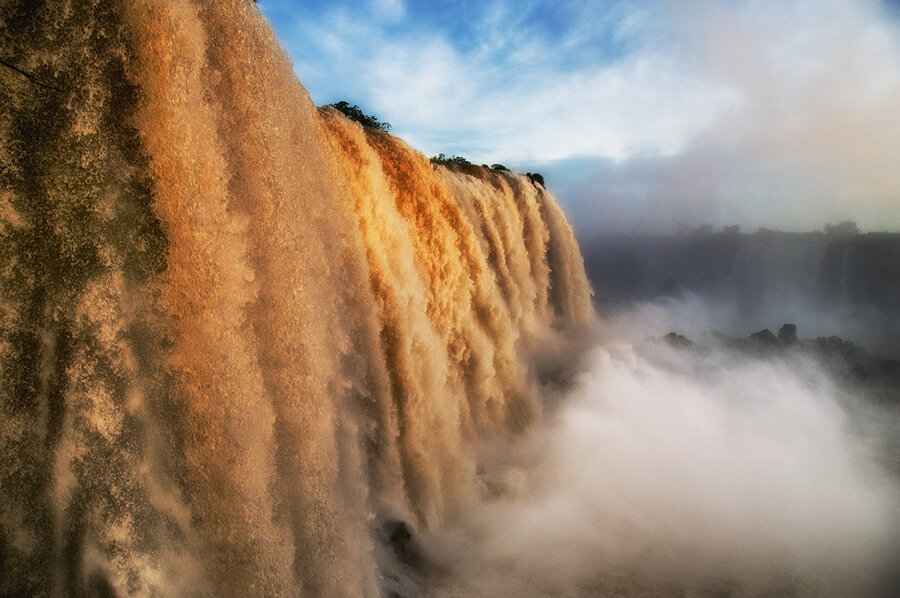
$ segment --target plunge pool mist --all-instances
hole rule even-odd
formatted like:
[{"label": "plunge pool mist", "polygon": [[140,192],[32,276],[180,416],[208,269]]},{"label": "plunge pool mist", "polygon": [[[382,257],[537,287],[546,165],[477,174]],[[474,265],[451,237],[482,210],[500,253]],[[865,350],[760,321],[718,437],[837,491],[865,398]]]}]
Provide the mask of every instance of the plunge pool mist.
[{"label": "plunge pool mist", "polygon": [[689,349],[654,339],[679,326],[687,306],[642,306],[599,325],[597,330],[543,349],[546,372],[552,372],[543,388],[546,416],[540,425],[501,447],[485,447],[480,478],[483,499],[454,526],[441,532],[424,550],[432,562],[428,596],[896,596],[900,558],[900,418],[899,404],[879,402],[858,386],[829,370],[826,362],[802,348],[757,354],[714,343]]}]

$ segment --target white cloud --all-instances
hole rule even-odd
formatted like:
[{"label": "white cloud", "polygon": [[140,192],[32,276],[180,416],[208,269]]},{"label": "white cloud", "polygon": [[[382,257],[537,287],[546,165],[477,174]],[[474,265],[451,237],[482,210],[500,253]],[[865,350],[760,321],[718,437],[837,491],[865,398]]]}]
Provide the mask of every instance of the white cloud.
[{"label": "white cloud", "polygon": [[[636,162],[614,172],[604,167],[582,184],[580,195],[600,200],[593,212],[597,223],[617,219],[624,228],[672,226],[674,215],[686,223],[740,224],[758,226],[815,229],[828,222],[854,218],[867,230],[900,229],[900,52],[896,23],[886,18],[878,3],[827,0],[816,2],[745,2],[736,7],[707,1],[696,2],[675,21],[714,79],[729,87],[740,100],[707,133],[692,140],[681,154],[655,164]],[[672,185],[673,179],[687,184]]]},{"label": "white cloud", "polygon": [[[639,154],[671,154],[680,151],[691,138],[711,126],[714,116],[723,112],[735,100],[727,89],[704,78],[703,74],[683,67],[661,49],[651,47],[611,63],[570,71],[558,68],[556,45],[576,47],[583,42],[569,39],[539,40],[508,35],[502,19],[495,17],[479,29],[482,39],[476,52],[465,55],[446,39],[421,37],[371,41],[372,54],[363,60],[360,74],[374,107],[395,123],[395,132],[413,141],[422,140],[425,151],[464,151],[479,160],[545,161],[587,154],[620,160]],[[573,37],[584,36],[580,30]]]}]

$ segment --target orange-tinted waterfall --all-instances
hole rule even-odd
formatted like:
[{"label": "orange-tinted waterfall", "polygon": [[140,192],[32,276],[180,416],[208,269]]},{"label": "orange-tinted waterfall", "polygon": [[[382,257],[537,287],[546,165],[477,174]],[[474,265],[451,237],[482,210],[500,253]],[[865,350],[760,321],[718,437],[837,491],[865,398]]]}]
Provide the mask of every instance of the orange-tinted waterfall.
[{"label": "orange-tinted waterfall", "polygon": [[551,195],[522,175],[473,167],[465,170],[435,165],[400,140],[313,105],[254,3],[248,0],[2,1],[3,56],[52,88],[40,86],[11,69],[0,69],[0,498],[0,595],[375,596],[380,594],[377,524],[390,516],[423,530],[439,529],[477,495],[475,444],[521,431],[541,415],[533,373],[523,351],[526,342],[592,318],[588,285],[571,228]]}]

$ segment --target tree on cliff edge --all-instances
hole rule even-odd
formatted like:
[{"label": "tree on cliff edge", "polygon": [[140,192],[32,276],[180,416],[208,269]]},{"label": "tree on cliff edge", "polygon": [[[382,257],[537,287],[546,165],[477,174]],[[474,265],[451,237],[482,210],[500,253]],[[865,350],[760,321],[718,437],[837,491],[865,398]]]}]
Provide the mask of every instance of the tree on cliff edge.
[{"label": "tree on cliff edge", "polygon": [[345,101],[340,101],[336,103],[328,104],[327,106],[335,108],[349,118],[365,126],[374,128],[388,133],[391,127],[390,123],[379,121],[376,116],[367,115],[356,105],[351,105]]}]

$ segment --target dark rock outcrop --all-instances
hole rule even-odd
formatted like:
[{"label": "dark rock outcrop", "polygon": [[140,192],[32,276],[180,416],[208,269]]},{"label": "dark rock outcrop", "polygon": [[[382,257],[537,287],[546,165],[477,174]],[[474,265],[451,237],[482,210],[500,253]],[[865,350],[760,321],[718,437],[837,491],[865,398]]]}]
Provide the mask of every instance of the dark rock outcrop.
[{"label": "dark rock outcrop", "polygon": [[783,345],[789,346],[797,342],[797,327],[793,324],[786,323],[779,329],[778,336],[778,341]]}]

